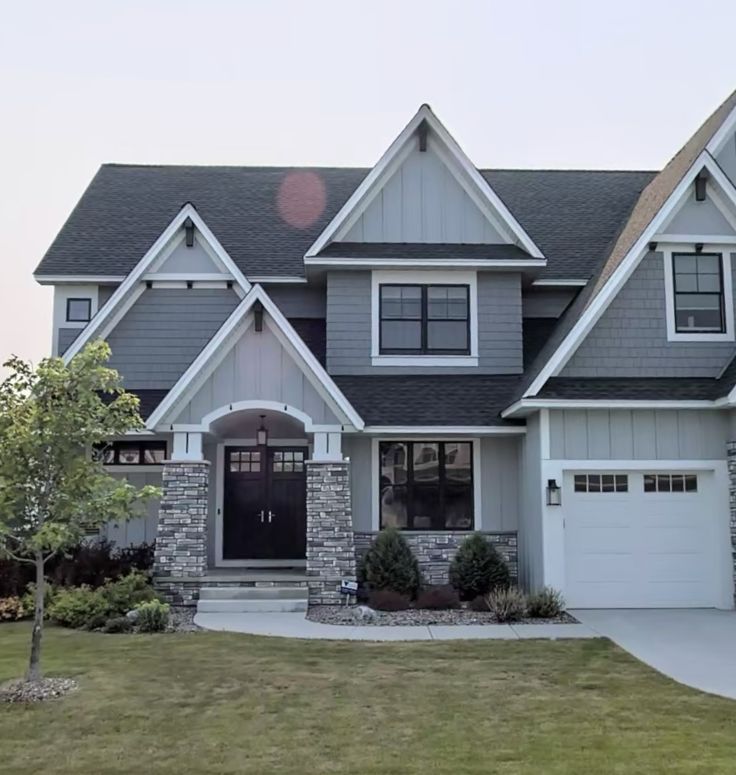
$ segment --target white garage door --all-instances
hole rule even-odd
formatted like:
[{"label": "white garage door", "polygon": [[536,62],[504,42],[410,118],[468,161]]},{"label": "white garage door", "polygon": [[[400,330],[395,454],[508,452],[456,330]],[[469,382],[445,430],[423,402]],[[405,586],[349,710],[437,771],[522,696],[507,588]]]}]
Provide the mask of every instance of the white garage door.
[{"label": "white garage door", "polygon": [[713,473],[708,472],[686,473],[655,471],[571,472],[566,474],[564,490],[566,597],[569,607],[705,607],[718,605],[719,575],[717,556],[718,522]]}]

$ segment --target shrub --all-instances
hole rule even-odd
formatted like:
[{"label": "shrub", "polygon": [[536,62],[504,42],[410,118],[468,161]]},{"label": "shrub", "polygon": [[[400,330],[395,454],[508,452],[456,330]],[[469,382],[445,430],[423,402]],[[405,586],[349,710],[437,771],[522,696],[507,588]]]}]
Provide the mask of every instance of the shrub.
[{"label": "shrub", "polygon": [[21,600],[18,596],[11,596],[0,598],[0,621],[16,621],[26,617],[28,614]]},{"label": "shrub", "polygon": [[127,617],[124,616],[120,617],[115,617],[107,620],[102,629],[105,633],[121,633],[130,632],[133,628],[132,622]]},{"label": "shrub", "polygon": [[139,572],[132,572],[116,581],[109,581],[100,590],[107,603],[110,617],[122,616],[142,603],[155,599],[155,594],[147,576]]},{"label": "shrub", "polygon": [[64,627],[92,629],[103,626],[110,617],[108,603],[100,589],[92,589],[88,584],[79,587],[62,589],[55,598],[50,606],[49,613],[50,619]]},{"label": "shrub", "polygon": [[109,579],[114,580],[129,573],[134,570],[147,571],[153,566],[153,546],[147,544],[115,550],[114,544],[106,539],[96,539],[81,544],[59,558],[48,570],[53,582],[62,586],[77,586],[85,584],[94,587],[102,586]]},{"label": "shrub", "polygon": [[165,631],[168,625],[170,609],[169,605],[157,600],[151,600],[140,604],[135,608],[138,612],[137,626],[140,631],[149,633]]},{"label": "shrub", "polygon": [[0,559],[0,598],[13,597],[22,595],[26,587],[35,577],[35,569],[30,563],[23,563],[10,558],[5,559]]},{"label": "shrub", "polygon": [[416,601],[416,608],[437,610],[448,609],[456,609],[460,607],[460,601],[456,590],[450,585],[436,585],[424,589],[419,594]]},{"label": "shrub", "polygon": [[421,578],[418,563],[403,535],[396,528],[386,528],[379,533],[366,554],[363,563],[363,571],[367,583],[371,590],[390,590],[412,598],[420,586]]},{"label": "shrub", "polygon": [[375,610],[390,611],[400,611],[410,608],[411,601],[408,595],[387,589],[375,589],[370,592],[368,600],[369,606]]},{"label": "shrub", "polygon": [[488,613],[490,610],[488,603],[487,596],[479,595],[471,600],[468,604],[468,608],[474,612],[483,613]]},{"label": "shrub", "polygon": [[[26,591],[21,598],[24,609],[27,611],[29,616],[33,615],[35,608],[35,592],[36,586],[34,582],[27,585]],[[44,610],[45,618],[49,618],[49,610],[59,590],[47,581],[44,588]]]},{"label": "shrub", "polygon": [[560,615],[564,611],[565,605],[564,598],[560,592],[550,587],[546,587],[540,591],[529,596],[527,600],[527,611],[529,616],[533,618],[554,618]]},{"label": "shrub", "polygon": [[454,557],[450,567],[450,582],[458,590],[461,600],[467,601],[472,600],[480,595],[486,595],[497,589],[508,588],[510,581],[508,569],[504,561],[489,542],[480,533],[475,533],[464,540]]},{"label": "shrub", "polygon": [[522,619],[526,610],[526,600],[524,595],[515,588],[506,588],[504,589],[498,589],[490,593],[487,598],[487,602],[488,608],[499,623],[515,622]]}]

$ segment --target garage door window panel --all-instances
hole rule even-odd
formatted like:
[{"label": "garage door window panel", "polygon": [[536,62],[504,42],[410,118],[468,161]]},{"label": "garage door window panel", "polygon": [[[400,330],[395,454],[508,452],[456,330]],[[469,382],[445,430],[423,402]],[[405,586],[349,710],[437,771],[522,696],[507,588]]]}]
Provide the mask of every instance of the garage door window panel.
[{"label": "garage door window panel", "polygon": [[643,478],[644,493],[696,493],[698,490],[698,477],[694,474],[662,474],[646,473]]},{"label": "garage door window panel", "polygon": [[628,492],[628,475],[624,474],[600,473],[602,474],[576,474],[574,477],[574,491],[577,493],[624,493]]}]

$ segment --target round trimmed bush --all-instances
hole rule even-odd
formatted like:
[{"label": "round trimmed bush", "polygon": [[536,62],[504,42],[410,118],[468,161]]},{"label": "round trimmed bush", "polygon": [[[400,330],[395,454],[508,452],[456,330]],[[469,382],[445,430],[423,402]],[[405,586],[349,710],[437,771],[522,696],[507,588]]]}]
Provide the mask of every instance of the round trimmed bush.
[{"label": "round trimmed bush", "polygon": [[450,582],[458,590],[461,600],[469,601],[479,596],[485,596],[494,590],[508,588],[510,581],[509,571],[503,559],[483,535],[476,533],[467,537],[460,546],[450,566]]},{"label": "round trimmed bush", "polygon": [[390,590],[413,598],[422,582],[418,564],[406,540],[399,530],[390,526],[380,532],[365,555],[362,565],[365,581],[371,590]]}]

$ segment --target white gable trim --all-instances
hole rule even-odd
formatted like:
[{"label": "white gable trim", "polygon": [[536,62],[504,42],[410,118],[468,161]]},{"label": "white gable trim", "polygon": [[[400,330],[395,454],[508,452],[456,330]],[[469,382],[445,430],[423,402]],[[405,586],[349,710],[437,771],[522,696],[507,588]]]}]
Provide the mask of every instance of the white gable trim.
[{"label": "white gable trim", "polygon": [[100,314],[95,317],[67,350],[63,357],[66,363],[94,338],[104,338],[127,312],[146,287],[141,284],[144,276],[158,259],[165,260],[178,243],[177,236],[187,217],[191,218],[194,224],[221,264],[225,266],[243,292],[247,292],[251,286],[191,203],[187,203],[174,218],[125,279],[118,287],[104,306]]},{"label": "white gable trim", "polygon": [[363,430],[364,422],[347,399],[265,291],[260,285],[254,285],[242,301],[165,397],[148,419],[146,426],[151,429],[171,422],[171,415],[192,398],[203,382],[212,374],[226,352],[225,347],[232,334],[244,324],[246,329],[252,321],[252,316],[246,317],[256,301],[260,301],[271,319],[269,327],[280,343],[302,368],[310,382],[331,407],[336,407],[356,429]]},{"label": "white gable trim", "polygon": [[471,162],[467,156],[426,103],[417,112],[344,205],[333,218],[306,253],[305,258],[314,257],[329,243],[348,231],[358,217],[367,207],[383,184],[409,154],[413,148],[411,140],[420,124],[425,121],[438,137],[443,150],[434,149],[469,195],[487,217],[493,213],[492,223],[535,258],[544,258],[542,252]]},{"label": "white gable trim", "polygon": [[698,157],[672,193],[613,272],[597,295],[585,310],[526,391],[525,397],[533,397],[539,392],[549,378],[558,375],[631,275],[647,252],[649,243],[656,239],[656,235],[687,193],[696,176],[705,168],[720,187],[732,205],[736,206],[736,189],[707,151],[703,151]]},{"label": "white gable trim", "polygon": [[715,157],[720,152],[727,141],[736,130],[736,108],[734,108],[729,115],[721,124],[706,146],[706,150]]}]

